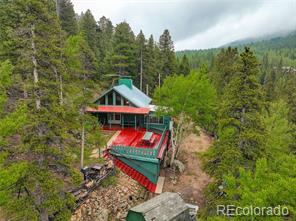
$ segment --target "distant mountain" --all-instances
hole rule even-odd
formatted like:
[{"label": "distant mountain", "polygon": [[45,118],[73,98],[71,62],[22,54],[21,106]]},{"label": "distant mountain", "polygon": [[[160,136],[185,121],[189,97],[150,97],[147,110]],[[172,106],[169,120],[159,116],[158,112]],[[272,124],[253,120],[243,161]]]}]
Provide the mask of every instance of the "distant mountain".
[{"label": "distant mountain", "polygon": [[198,67],[202,64],[207,64],[205,65],[211,66],[215,56],[222,48],[231,47],[237,47],[240,51],[246,46],[250,47],[255,52],[257,57],[261,60],[264,55],[268,56],[270,61],[275,64],[281,63],[285,65],[289,65],[296,66],[296,31],[295,31],[283,36],[271,36],[263,38],[253,38],[245,39],[233,42],[225,45],[219,48],[215,48],[203,50],[188,50],[180,51],[176,52],[178,58],[184,55],[188,57],[190,65],[194,68]]},{"label": "distant mountain", "polygon": [[291,35],[293,35],[292,36],[296,34],[296,31],[293,32],[277,34],[267,35],[262,37],[258,37],[248,38],[237,40],[226,44],[220,47],[221,48],[230,47],[228,46],[235,47],[243,45],[251,44],[260,42],[265,41],[271,41],[280,39],[284,39],[285,42],[285,38]]}]

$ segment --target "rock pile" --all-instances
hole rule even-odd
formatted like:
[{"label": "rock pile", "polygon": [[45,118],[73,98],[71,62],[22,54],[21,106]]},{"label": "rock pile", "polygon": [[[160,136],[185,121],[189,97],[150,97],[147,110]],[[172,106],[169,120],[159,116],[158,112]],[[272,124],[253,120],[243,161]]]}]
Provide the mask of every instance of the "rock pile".
[{"label": "rock pile", "polygon": [[121,172],[117,173],[118,181],[115,185],[106,187],[100,187],[96,190],[90,194],[89,198],[76,210],[71,219],[71,221],[98,221],[121,220],[125,220],[125,218],[129,209],[134,206],[141,203],[147,199],[149,194],[147,191],[134,180],[129,177]]}]

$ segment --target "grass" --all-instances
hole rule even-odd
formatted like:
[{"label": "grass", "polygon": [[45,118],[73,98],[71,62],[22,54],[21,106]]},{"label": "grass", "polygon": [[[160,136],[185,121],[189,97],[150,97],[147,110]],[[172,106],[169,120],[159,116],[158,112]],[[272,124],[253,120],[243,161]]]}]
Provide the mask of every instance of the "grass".
[{"label": "grass", "polygon": [[118,180],[118,178],[114,175],[112,176],[110,176],[103,180],[101,184],[103,188],[104,187],[113,186],[117,184]]}]

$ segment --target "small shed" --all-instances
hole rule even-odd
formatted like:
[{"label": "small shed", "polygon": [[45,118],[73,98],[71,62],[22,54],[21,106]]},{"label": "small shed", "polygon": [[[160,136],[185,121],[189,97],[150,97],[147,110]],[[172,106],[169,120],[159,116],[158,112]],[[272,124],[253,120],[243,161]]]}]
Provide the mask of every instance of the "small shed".
[{"label": "small shed", "polygon": [[159,195],[141,204],[130,209],[127,216],[126,220],[129,221],[187,221],[191,220],[189,213],[189,209],[186,204],[180,196],[179,194],[175,193],[166,192]]}]

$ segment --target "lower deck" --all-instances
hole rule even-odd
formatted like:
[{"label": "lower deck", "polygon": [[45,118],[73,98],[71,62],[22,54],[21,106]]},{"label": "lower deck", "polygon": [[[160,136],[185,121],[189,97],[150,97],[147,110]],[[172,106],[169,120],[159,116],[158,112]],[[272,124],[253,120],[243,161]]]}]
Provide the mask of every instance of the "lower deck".
[{"label": "lower deck", "polygon": [[112,146],[126,146],[140,148],[153,148],[159,143],[161,136],[162,135],[151,131],[148,131],[152,133],[152,134],[151,138],[149,142],[143,140],[143,138],[145,134],[148,130],[147,130],[143,128],[138,128],[137,130],[133,128],[123,128],[125,129],[121,129],[119,134],[118,135],[113,141],[111,145]]}]

